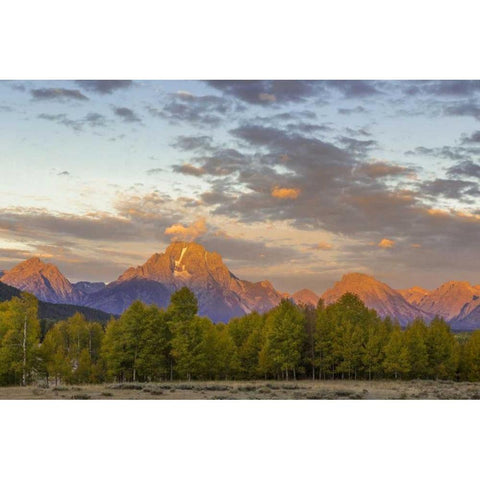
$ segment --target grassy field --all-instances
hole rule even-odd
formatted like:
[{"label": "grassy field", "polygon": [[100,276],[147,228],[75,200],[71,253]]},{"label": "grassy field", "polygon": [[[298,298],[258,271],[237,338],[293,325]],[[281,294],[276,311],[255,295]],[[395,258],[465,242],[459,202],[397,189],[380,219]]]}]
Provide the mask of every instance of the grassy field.
[{"label": "grassy field", "polygon": [[246,400],[289,400],[293,399],[310,400],[395,399],[409,400],[418,399],[480,399],[480,383],[418,380],[414,381],[320,381],[277,382],[273,381],[237,382],[188,382],[107,384],[72,386],[62,386],[43,388],[38,386],[16,387],[0,387],[0,400],[15,399],[52,399],[105,400],[122,399],[126,400],[141,399],[190,400]]}]

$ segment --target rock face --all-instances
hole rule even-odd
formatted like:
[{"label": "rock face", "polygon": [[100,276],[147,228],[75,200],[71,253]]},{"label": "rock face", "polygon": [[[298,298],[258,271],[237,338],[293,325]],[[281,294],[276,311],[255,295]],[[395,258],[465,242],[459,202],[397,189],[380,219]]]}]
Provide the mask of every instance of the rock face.
[{"label": "rock face", "polygon": [[[241,316],[252,311],[265,312],[276,306],[284,298],[291,298],[296,303],[316,306],[320,298],[313,292],[304,288],[292,295],[278,292],[269,281],[253,282],[242,280],[229,271],[218,253],[206,251],[204,247],[196,243],[174,242],[162,253],[153,254],[142,266],[129,268],[115,281],[107,285],[101,282],[79,282],[72,285],[53,264],[46,263],[37,258],[32,258],[3,273],[0,281],[5,284],[33,294],[42,301],[58,304],[70,304],[90,307],[114,314],[120,314],[135,300],[166,307],[173,292],[184,286],[190,288],[199,300],[199,315],[206,315],[216,322],[225,322],[236,316]],[[390,316],[405,325],[419,316],[428,321],[436,315],[444,318],[456,330],[472,330],[480,327],[480,285],[472,286],[468,282],[450,281],[431,291],[418,287],[397,291],[368,275],[357,273],[349,273],[321,296],[327,304],[333,303],[346,292],[356,293],[369,308],[374,308],[381,317]]]},{"label": "rock face", "polygon": [[380,317],[384,317],[388,316],[399,321],[401,325],[405,325],[418,317],[423,317],[426,321],[430,319],[429,315],[407,302],[403,296],[394,289],[370,276],[359,273],[351,273],[343,276],[341,280],[323,294],[322,297],[327,305],[333,303],[339,299],[344,293],[349,292],[357,294],[367,307],[375,309]]},{"label": "rock face", "polygon": [[2,277],[3,283],[33,294],[40,300],[52,303],[68,303],[72,304],[79,303],[82,297],[81,293],[75,290],[70,282],[63,275],[55,265],[42,262],[39,258],[33,257],[19,264],[12,269],[6,272]]},{"label": "rock face", "polygon": [[294,293],[291,297],[297,305],[310,305],[316,307],[320,298],[319,296],[312,291],[308,289],[303,289]]},{"label": "rock face", "polygon": [[415,306],[418,306],[424,297],[431,293],[430,291],[418,286],[415,286],[408,289],[401,290],[397,290],[403,297],[406,301]]},{"label": "rock face", "polygon": [[458,316],[451,321],[451,325],[453,329],[462,330],[474,330],[479,328],[480,324],[480,298],[477,299],[464,306]]},{"label": "rock face", "polygon": [[93,293],[95,293],[99,291],[104,289],[107,285],[103,282],[94,282],[83,281],[72,284],[73,288],[77,291],[87,295]]},{"label": "rock face", "polygon": [[139,300],[147,304],[155,304],[163,307],[169,304],[170,293],[167,288],[158,282],[139,278],[123,282],[116,281],[111,283],[105,288],[90,294],[84,298],[83,305],[110,313],[115,314],[120,314],[130,306],[134,301]]},{"label": "rock face", "polygon": [[471,330],[479,327],[480,323],[480,288],[463,281],[450,281],[443,284],[423,297],[418,304],[419,308],[429,313],[433,316],[437,315],[447,321],[454,329]]},{"label": "rock face", "polygon": [[253,283],[239,279],[229,271],[218,253],[206,251],[204,247],[195,243],[175,242],[168,246],[164,253],[156,253],[141,266],[129,268],[114,282],[103,290],[87,296],[86,305],[113,313],[121,313],[136,298],[148,303],[154,303],[162,307],[167,307],[171,293],[184,286],[190,288],[197,296],[199,303],[199,314],[209,316],[213,321],[224,322],[233,317],[243,315],[254,310],[261,312],[268,310],[280,302],[282,295],[267,281]]},{"label": "rock face", "polygon": [[463,309],[463,317],[467,316],[471,311],[473,306],[468,307],[467,305],[475,301],[480,295],[480,290],[473,287],[467,282],[459,281],[449,281],[431,292],[422,299],[419,304],[419,308],[430,313],[441,317],[448,321],[452,320],[460,315]]}]

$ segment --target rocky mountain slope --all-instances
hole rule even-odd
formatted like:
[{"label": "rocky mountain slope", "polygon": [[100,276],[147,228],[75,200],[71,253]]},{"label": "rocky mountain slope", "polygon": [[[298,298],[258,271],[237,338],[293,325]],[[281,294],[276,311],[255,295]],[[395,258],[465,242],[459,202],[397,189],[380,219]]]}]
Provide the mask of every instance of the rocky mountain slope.
[{"label": "rocky mountain slope", "polygon": [[84,294],[88,294],[95,293],[99,291],[104,289],[107,285],[103,282],[94,282],[83,281],[72,284],[72,285],[75,290],[83,293]]},{"label": "rocky mountain slope", "polygon": [[152,255],[145,264],[127,269],[116,281],[108,285],[105,289],[88,296],[85,301],[86,305],[105,310],[114,313],[120,313],[136,298],[149,303],[154,303],[162,307],[167,306],[171,293],[184,286],[189,287],[197,296],[199,303],[199,314],[208,316],[217,322],[224,322],[233,317],[243,315],[254,310],[263,312],[278,304],[282,297],[267,280],[255,283],[241,280],[229,271],[219,254],[215,252],[209,252],[201,245],[191,242],[173,242],[164,252]]},{"label": "rocky mountain slope", "polygon": [[[52,303],[39,301],[38,310],[38,315],[39,319],[52,321],[63,320],[73,316],[76,312],[83,314],[88,321],[96,321],[102,323],[106,323],[111,317],[111,315],[105,312],[83,306],[67,304]],[[0,282],[0,302],[7,301],[16,296],[19,296],[22,292],[18,289]]]},{"label": "rocky mountain slope", "polygon": [[75,304],[81,302],[82,294],[76,290],[68,280],[59,270],[55,265],[45,263],[35,256],[19,264],[12,269],[6,272],[2,277],[2,283],[6,284],[19,289],[33,294],[40,300],[53,303],[66,303]]},{"label": "rocky mountain slope", "polygon": [[[79,305],[119,315],[134,301],[138,299],[146,303],[166,307],[173,292],[184,286],[189,287],[197,296],[199,303],[199,314],[209,316],[214,322],[225,322],[232,318],[252,311],[265,312],[277,305],[282,298],[290,298],[297,304],[316,305],[319,298],[312,290],[304,289],[290,295],[277,291],[269,281],[251,282],[239,279],[227,267],[218,253],[208,251],[202,246],[193,242],[173,242],[164,252],[154,254],[141,266],[129,268],[113,282],[106,285],[102,282],[78,282],[73,284],[52,264],[46,263],[37,258],[26,260],[10,270],[4,272],[1,282],[21,290],[30,292],[44,302]],[[328,305],[347,292],[357,293],[369,308],[374,308],[380,316],[397,318],[403,326],[418,316],[428,321],[436,315],[443,317],[454,329],[469,329],[480,328],[480,285],[473,286],[466,282],[448,282],[431,291],[416,286],[405,290],[396,290],[368,275],[357,273],[349,273],[321,296]]]},{"label": "rocky mountain slope", "polygon": [[349,292],[357,294],[367,307],[375,309],[381,317],[390,317],[398,320],[403,326],[419,316],[429,321],[430,316],[418,308],[408,303],[401,294],[384,283],[377,280],[373,277],[360,273],[351,273],[343,276],[341,280],[323,294],[322,297],[327,305],[333,303],[339,299],[344,293]]},{"label": "rocky mountain slope", "polygon": [[403,297],[406,301],[415,306],[418,306],[422,299],[430,293],[430,291],[419,286],[415,286],[408,289],[397,290]]},{"label": "rocky mountain slope", "polygon": [[316,307],[320,298],[319,296],[312,291],[308,289],[303,289],[294,293],[291,297],[297,305],[310,305]]},{"label": "rocky mountain slope", "polygon": [[448,321],[452,320],[459,316],[463,309],[462,317],[465,317],[475,308],[474,303],[480,296],[480,290],[471,286],[468,282],[458,281],[450,281],[445,283],[422,298],[418,304],[419,308],[430,313],[441,317]]}]

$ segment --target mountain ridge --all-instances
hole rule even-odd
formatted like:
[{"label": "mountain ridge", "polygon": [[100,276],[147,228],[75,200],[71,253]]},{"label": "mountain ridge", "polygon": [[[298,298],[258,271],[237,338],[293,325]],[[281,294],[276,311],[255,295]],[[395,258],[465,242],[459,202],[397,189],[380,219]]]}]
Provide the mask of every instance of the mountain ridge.
[{"label": "mountain ridge", "polygon": [[375,309],[380,317],[390,317],[399,321],[401,325],[405,325],[409,322],[418,317],[424,318],[426,321],[430,320],[430,315],[407,302],[400,293],[384,283],[379,281],[372,276],[362,273],[354,272],[343,275],[342,279],[334,284],[334,286],[324,292],[322,297],[327,305],[335,302],[345,293],[349,292],[357,294],[367,307]]},{"label": "mountain ridge", "polygon": [[448,281],[432,291],[418,286],[396,290],[372,276],[356,272],[348,273],[320,296],[308,289],[302,289],[292,294],[281,293],[267,280],[256,282],[240,279],[228,269],[219,253],[207,251],[202,245],[194,242],[173,242],[162,252],[153,254],[141,265],[127,268],[117,279],[107,284],[100,282],[81,282],[71,283],[53,264],[47,263],[36,257],[24,261],[4,273],[1,281],[12,286],[34,294],[41,300],[53,303],[79,305],[119,315],[136,299],[165,308],[173,292],[185,285],[194,292],[199,302],[199,314],[209,316],[214,322],[227,322],[231,317],[241,316],[252,311],[265,312],[277,305],[284,298],[289,298],[297,304],[316,306],[321,297],[328,305],[348,291],[356,293],[369,308],[374,308],[381,317],[389,316],[398,319],[403,326],[418,316],[428,321],[436,315],[442,316],[454,328],[472,329],[480,326],[480,286],[460,281]]}]

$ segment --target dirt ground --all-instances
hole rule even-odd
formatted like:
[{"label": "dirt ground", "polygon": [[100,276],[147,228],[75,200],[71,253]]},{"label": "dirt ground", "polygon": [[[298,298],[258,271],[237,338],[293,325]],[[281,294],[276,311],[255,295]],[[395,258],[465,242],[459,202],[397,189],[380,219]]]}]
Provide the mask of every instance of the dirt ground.
[{"label": "dirt ground", "polygon": [[0,400],[41,399],[113,400],[118,399],[130,400],[137,399],[192,400],[263,400],[288,400],[297,399],[306,400],[399,399],[405,400],[422,399],[480,399],[480,383],[444,381],[339,381],[297,381],[285,382],[265,381],[243,382],[184,382],[107,384],[72,386],[52,386],[45,388],[38,386],[16,387],[0,387]]}]

